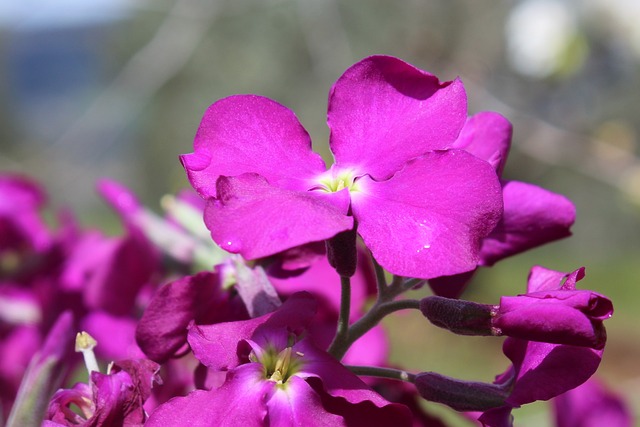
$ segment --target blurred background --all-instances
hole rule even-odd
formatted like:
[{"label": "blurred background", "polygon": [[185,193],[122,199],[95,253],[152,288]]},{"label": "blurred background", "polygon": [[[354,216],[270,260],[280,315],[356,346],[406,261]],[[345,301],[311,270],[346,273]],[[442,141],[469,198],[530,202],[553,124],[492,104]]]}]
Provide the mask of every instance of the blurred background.
[{"label": "blurred background", "polygon": [[[330,161],[327,145],[326,104],[329,87],[346,68],[364,56],[389,53],[448,80],[460,75],[468,91],[470,113],[489,109],[502,113],[515,124],[514,144],[504,177],[533,183],[568,196],[576,204],[578,215],[573,237],[512,258],[480,272],[464,297],[495,304],[500,295],[524,292],[529,269],[534,263],[567,272],[586,265],[587,276],[581,285],[612,297],[617,312],[608,323],[609,340],[600,372],[606,383],[640,409],[640,224],[640,160],[638,156],[640,112],[640,2],[634,0],[528,0],[519,1],[429,0],[68,0],[7,0],[0,2],[0,171],[20,171],[44,183],[55,207],[72,207],[85,225],[112,227],[116,220],[94,192],[96,179],[109,176],[129,186],[153,209],[159,209],[159,198],[188,185],[177,156],[191,151],[192,139],[204,110],[217,99],[236,93],[255,93],[270,97],[293,109],[314,140],[315,147]],[[416,370],[430,370],[467,379],[490,381],[508,365],[497,340],[457,337],[424,325],[423,319],[401,314],[387,322],[393,341],[393,361]],[[515,412],[518,426],[542,426],[551,424],[543,404]]]}]

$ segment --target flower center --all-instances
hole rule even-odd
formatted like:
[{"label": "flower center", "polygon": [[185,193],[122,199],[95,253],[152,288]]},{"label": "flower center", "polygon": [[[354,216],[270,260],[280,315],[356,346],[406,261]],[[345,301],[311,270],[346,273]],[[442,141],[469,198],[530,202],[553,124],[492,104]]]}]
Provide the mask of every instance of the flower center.
[{"label": "flower center", "polygon": [[278,353],[275,348],[268,349],[260,355],[254,352],[249,356],[250,360],[261,363],[265,370],[265,378],[280,385],[284,384],[288,379],[298,371],[301,364],[300,357],[304,356],[297,352],[293,352],[292,347],[287,347]]},{"label": "flower center", "polygon": [[351,169],[337,169],[334,164],[328,171],[319,176],[316,182],[318,185],[311,189],[327,192],[329,193],[338,192],[346,188],[351,192],[360,190],[357,183],[358,177],[355,170]]}]

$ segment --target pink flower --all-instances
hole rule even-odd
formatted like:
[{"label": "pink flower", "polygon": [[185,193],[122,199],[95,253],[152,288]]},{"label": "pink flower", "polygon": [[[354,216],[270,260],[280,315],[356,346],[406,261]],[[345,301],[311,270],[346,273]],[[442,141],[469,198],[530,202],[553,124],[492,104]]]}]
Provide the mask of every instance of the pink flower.
[{"label": "pink flower", "polygon": [[496,172],[489,163],[453,146],[466,121],[466,95],[460,80],[442,83],[434,76],[393,57],[373,56],[359,62],[348,69],[332,88],[329,99],[328,122],[331,131],[330,144],[336,161],[327,171],[320,156],[312,151],[310,138],[293,113],[282,105],[261,96],[239,95],[219,100],[207,110],[195,137],[194,152],[181,158],[192,185],[207,202],[205,221],[215,241],[223,248],[252,259],[268,256],[305,243],[325,240],[355,228],[380,264],[393,274],[424,278],[455,274],[473,269],[478,265],[480,240],[490,233],[502,215],[501,189]]}]

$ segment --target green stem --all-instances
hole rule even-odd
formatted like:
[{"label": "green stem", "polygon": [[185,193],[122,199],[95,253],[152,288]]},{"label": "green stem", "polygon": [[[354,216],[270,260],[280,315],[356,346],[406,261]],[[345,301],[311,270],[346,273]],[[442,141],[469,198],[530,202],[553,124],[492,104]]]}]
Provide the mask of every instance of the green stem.
[{"label": "green stem", "polygon": [[372,255],[371,259],[373,263],[376,277],[377,291],[379,297],[385,294],[388,286],[383,268],[382,268]]},{"label": "green stem", "polygon": [[366,366],[358,366],[346,365],[347,368],[356,375],[376,377],[385,378],[404,381],[409,382],[414,382],[417,375],[401,370],[397,369],[389,368]]},{"label": "green stem", "polygon": [[402,299],[402,300],[386,302],[376,302],[366,314],[353,324],[349,330],[349,345],[350,345],[379,323],[384,317],[394,312],[407,309],[420,309],[420,303],[418,300],[408,299]]},{"label": "green stem", "polygon": [[417,279],[413,278],[415,279],[409,279],[402,283],[401,288],[401,293],[410,290],[424,282],[426,282],[426,280],[422,279]]},{"label": "green stem", "polygon": [[349,325],[351,296],[351,288],[350,277],[341,276],[341,303],[336,334],[327,351],[328,353],[341,360],[348,349],[350,344],[349,339]]}]

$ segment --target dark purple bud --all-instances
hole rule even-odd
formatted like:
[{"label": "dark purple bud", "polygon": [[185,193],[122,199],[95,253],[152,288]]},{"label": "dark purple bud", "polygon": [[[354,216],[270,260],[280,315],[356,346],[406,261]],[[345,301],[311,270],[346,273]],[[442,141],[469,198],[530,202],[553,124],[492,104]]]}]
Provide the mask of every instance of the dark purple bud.
[{"label": "dark purple bud", "polygon": [[356,235],[356,231],[355,227],[351,230],[339,233],[330,239],[326,241],[327,254],[330,265],[335,268],[339,275],[343,277],[350,277],[354,275],[356,270],[357,262]]},{"label": "dark purple bud", "polygon": [[458,411],[483,411],[505,405],[505,401],[509,394],[507,389],[500,385],[477,382],[464,381],[448,377],[432,372],[425,372],[417,375],[414,383],[420,395],[425,399],[430,401],[444,404]]},{"label": "dark purple bud", "polygon": [[461,335],[493,335],[491,320],[494,313],[497,307],[463,300],[446,298],[437,296],[431,296],[420,300],[420,309],[422,313],[429,321],[435,325]]}]

